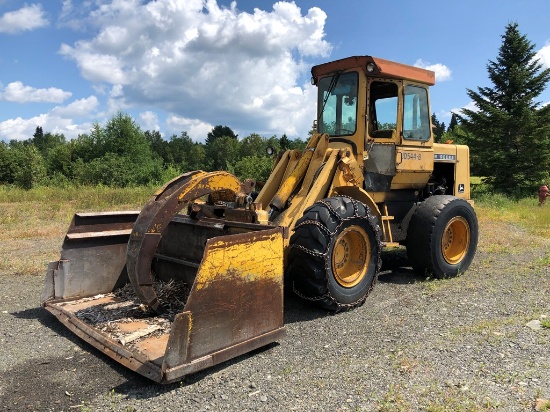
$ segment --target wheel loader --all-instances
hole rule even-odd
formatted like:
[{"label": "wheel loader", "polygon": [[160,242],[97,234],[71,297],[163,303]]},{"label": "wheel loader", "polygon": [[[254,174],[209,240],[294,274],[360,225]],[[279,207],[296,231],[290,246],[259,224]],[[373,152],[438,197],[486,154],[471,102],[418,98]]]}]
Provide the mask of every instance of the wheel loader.
[{"label": "wheel loader", "polygon": [[469,152],[468,146],[434,143],[430,112],[429,87],[435,84],[434,72],[370,56],[355,56],[312,67],[312,84],[318,88],[316,128],[304,150],[288,150],[275,156],[273,171],[259,192],[253,180],[241,182],[230,173],[196,171],[183,174],[159,189],[141,210],[75,214],[63,243],[60,259],[49,264],[41,304],[81,338],[125,366],[157,382],[168,383],[281,339],[285,334],[283,318],[283,293],[293,293],[333,313],[360,307],[378,279],[382,249],[405,245],[410,266],[417,272],[438,278],[456,275],[466,270],[474,258],[478,236],[478,223],[470,197]]}]

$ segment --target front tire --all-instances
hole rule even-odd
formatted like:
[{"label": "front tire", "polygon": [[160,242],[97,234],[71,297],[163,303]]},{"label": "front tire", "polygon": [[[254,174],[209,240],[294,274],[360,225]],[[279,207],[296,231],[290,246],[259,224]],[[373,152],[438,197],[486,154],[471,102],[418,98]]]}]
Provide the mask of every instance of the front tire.
[{"label": "front tire", "polygon": [[374,222],[368,207],[356,200],[343,196],[338,196],[319,201],[306,210],[303,216],[297,223],[290,241],[290,247],[287,259],[288,263],[286,273],[292,284],[295,292],[304,299],[314,301],[323,308],[333,311],[348,310],[361,305],[374,285],[381,265],[380,257],[381,247],[379,228]]},{"label": "front tire", "polygon": [[455,276],[464,271],[470,266],[476,252],[478,237],[478,226],[477,217],[473,208],[467,201],[453,196],[445,195],[439,195],[428,198],[419,205],[411,218],[407,233],[407,252],[410,263],[415,270],[420,273],[433,275],[438,278],[443,278]]}]

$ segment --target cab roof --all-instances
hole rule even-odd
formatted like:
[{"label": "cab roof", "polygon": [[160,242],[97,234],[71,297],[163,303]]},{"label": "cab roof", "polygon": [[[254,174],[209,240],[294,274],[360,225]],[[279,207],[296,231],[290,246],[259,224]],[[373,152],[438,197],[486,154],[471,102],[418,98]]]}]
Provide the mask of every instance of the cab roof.
[{"label": "cab roof", "polygon": [[[362,68],[367,75],[384,78],[401,79],[413,81],[429,85],[435,85],[435,73],[432,71],[391,61],[371,56],[353,56],[342,59],[314,66],[311,71],[315,84],[317,84],[319,78],[338,72],[356,68]],[[367,67],[371,62],[373,65],[373,71],[367,73]]]}]

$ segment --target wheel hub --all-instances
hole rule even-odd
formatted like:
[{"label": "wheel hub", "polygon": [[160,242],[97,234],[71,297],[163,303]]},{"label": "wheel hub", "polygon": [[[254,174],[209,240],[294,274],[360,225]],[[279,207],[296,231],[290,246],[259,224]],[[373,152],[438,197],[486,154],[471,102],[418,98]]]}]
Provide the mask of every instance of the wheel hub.
[{"label": "wheel hub", "polygon": [[466,219],[458,215],[449,221],[443,233],[442,244],[442,254],[447,263],[454,265],[460,262],[465,256],[468,250],[470,242],[470,228]]},{"label": "wheel hub", "polygon": [[367,271],[368,262],[370,261],[370,244],[369,239],[364,229],[358,226],[351,226],[340,233],[335,242],[331,259],[332,271],[338,284],[344,287],[350,288],[358,284],[363,278]]}]

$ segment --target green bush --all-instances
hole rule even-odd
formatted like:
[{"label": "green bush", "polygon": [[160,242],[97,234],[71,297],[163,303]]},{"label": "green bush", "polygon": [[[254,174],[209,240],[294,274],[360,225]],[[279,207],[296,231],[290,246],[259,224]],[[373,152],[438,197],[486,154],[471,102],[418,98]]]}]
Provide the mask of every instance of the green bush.
[{"label": "green bush", "polygon": [[273,159],[265,156],[260,156],[255,155],[251,156],[247,156],[238,161],[235,166],[235,174],[241,181],[247,178],[252,178],[260,182],[266,182],[273,167]]}]

